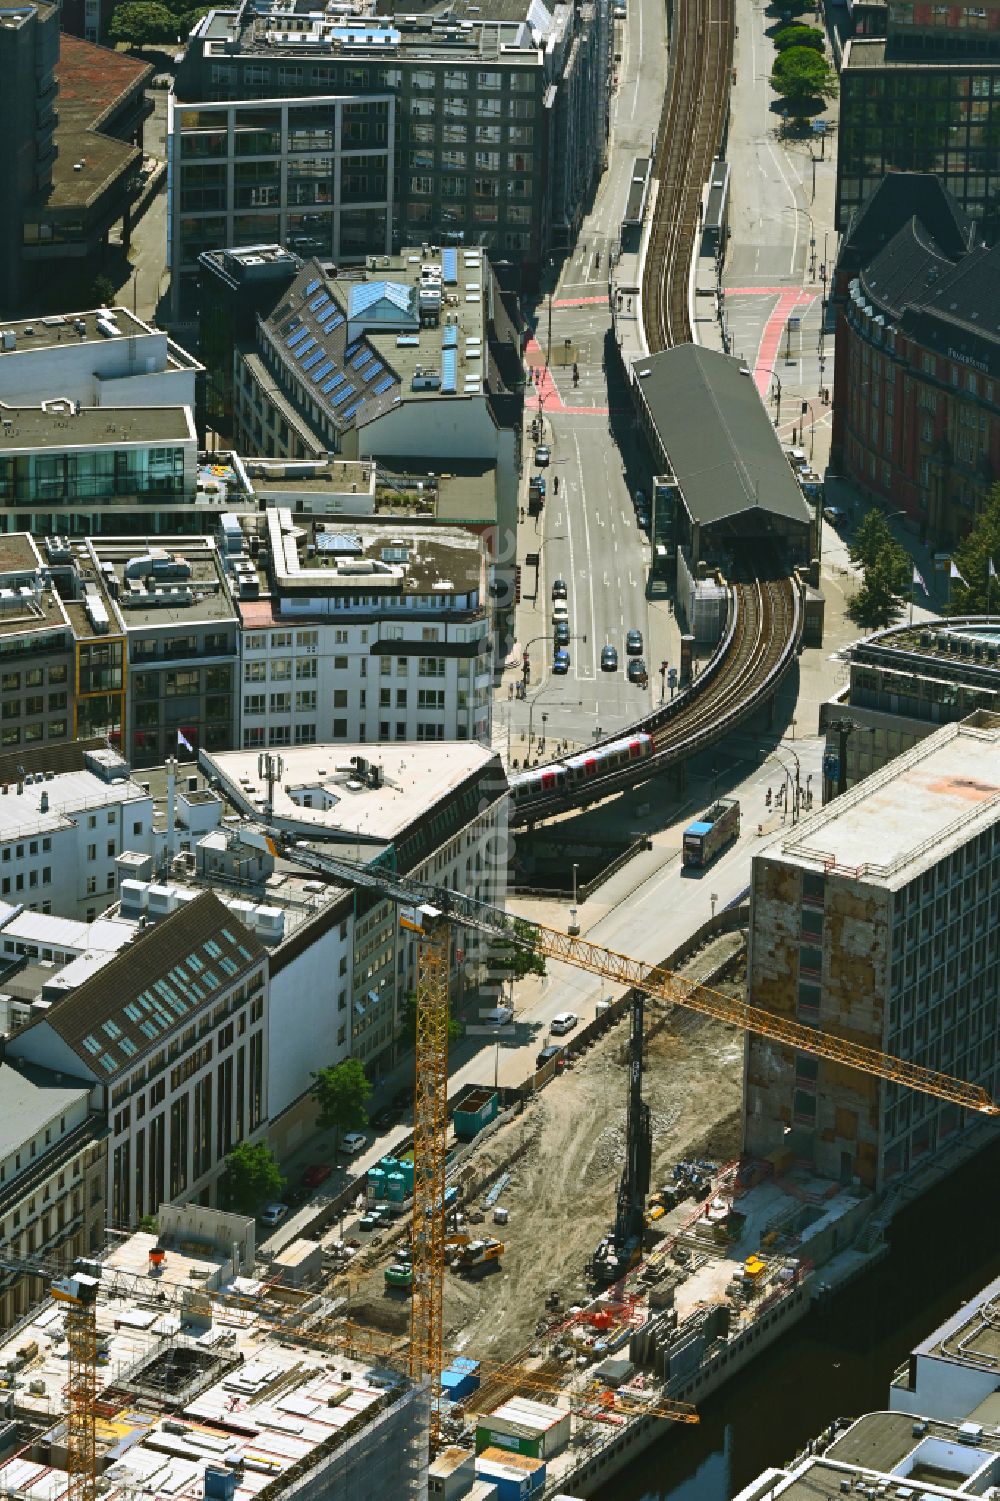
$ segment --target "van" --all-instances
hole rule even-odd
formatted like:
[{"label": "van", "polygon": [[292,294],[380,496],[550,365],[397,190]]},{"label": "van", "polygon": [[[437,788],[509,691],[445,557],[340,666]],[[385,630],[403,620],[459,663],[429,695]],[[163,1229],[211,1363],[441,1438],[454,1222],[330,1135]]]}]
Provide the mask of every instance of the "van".
[{"label": "van", "polygon": [[512,1023],[514,1014],[512,1008],[505,1006],[499,1006],[489,1010],[481,1012],[479,1019],[484,1025],[500,1027]]}]

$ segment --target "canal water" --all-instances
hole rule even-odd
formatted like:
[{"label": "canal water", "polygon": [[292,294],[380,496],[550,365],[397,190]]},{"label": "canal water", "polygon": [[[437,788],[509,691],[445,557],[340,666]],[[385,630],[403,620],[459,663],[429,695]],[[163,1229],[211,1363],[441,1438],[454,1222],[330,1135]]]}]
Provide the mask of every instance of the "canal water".
[{"label": "canal water", "polygon": [[700,1423],[671,1429],[597,1495],[597,1501],[728,1501],[768,1466],[784,1464],[835,1418],[887,1407],[890,1378],[916,1344],[1000,1272],[1000,1196],[996,1191],[1000,1146],[983,1153],[921,1201],[904,1210],[892,1227],[890,1255],[864,1277],[829,1299],[719,1391],[699,1404]]}]

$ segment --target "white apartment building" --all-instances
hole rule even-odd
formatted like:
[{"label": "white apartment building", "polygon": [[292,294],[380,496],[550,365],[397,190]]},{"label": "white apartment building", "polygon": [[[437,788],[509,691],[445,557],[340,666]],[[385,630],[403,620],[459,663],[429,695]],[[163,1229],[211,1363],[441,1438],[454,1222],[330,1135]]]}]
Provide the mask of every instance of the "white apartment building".
[{"label": "white apartment building", "polygon": [[34,771],[17,780],[0,782],[0,898],[48,913],[90,922],[117,899],[118,859],[125,850],[151,854],[154,846],[152,799],[132,777],[127,764],[112,750],[85,750],[82,769],[69,771]]},{"label": "white apartment building", "polygon": [[[398,873],[455,888],[479,900],[503,907],[507,882],[506,781],[499,758],[479,744],[467,742],[428,746],[323,745],[280,752],[280,774],[273,788],[273,812],[267,821],[322,854],[324,848],[364,864],[380,859]],[[316,949],[310,948],[308,928],[272,954],[270,1002],[273,1046],[282,1066],[275,1071],[274,1101],[288,1102],[308,1087],[311,1070],[350,1054],[360,1059],[374,1076],[396,1057],[402,1003],[415,986],[416,940],[399,927],[396,905],[375,899],[359,888],[316,922]],[[233,752],[199,758],[202,766],[236,809],[251,819],[259,817],[267,799],[257,752]],[[462,950],[453,952],[453,993],[456,1006],[475,999],[486,961],[479,939],[469,934]]]},{"label": "white apartment building", "polygon": [[196,378],[205,368],[161,330],[153,327],[122,306],[13,321],[0,326],[0,401],[13,406],[31,406],[59,397],[88,407],[195,407]]},{"label": "white apartment building", "polygon": [[234,1144],[261,1134],[267,1122],[267,954],[253,933],[239,924],[208,890],[131,943],[92,977],[23,1028],[8,1044],[8,1056],[87,1081],[94,1105],[103,1112],[108,1130],[108,1213],[114,1226],[132,1226],[166,1200],[189,1199],[213,1206],[221,1166]]},{"label": "white apartment building", "polygon": [[245,751],[337,742],[490,741],[492,699],[491,625],[486,560],[479,537],[458,528],[309,522],[283,507],[268,512],[265,519],[271,583],[270,597],[240,601],[242,668],[239,744]]}]

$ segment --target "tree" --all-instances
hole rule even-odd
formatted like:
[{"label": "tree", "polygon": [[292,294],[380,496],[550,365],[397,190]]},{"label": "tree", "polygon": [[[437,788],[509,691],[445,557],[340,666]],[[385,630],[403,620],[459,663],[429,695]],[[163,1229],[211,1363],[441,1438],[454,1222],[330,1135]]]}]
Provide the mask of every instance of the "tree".
[{"label": "tree", "polygon": [[[415,993],[411,992],[405,998],[400,1011],[401,1034],[408,1043],[415,1046],[417,1017],[417,1001]],[[464,1035],[464,1025],[449,1009],[448,1028],[448,1041],[450,1045],[460,1040]]]},{"label": "tree", "polygon": [[848,605],[847,613],[855,623],[868,629],[878,629],[890,625],[899,617],[905,601],[912,589],[912,558],[891,538],[876,554],[865,570],[862,585]]},{"label": "tree", "polygon": [[145,1214],[140,1218],[138,1227],[141,1232],[154,1234],[158,1234],[158,1220],[155,1214]]},{"label": "tree", "polygon": [[852,561],[864,568],[870,567],[881,550],[893,540],[886,518],[880,510],[873,508],[868,510],[858,529],[849,549],[849,555]]},{"label": "tree", "polygon": [[837,86],[833,70],[827,60],[810,46],[790,46],[776,57],[770,81],[775,92],[784,98],[793,114],[800,117],[810,112],[811,105],[817,100],[831,99],[837,94]]},{"label": "tree", "polygon": [[965,582],[952,578],[949,604],[946,608],[948,614],[977,614],[997,611],[1000,606],[1000,578],[990,576],[989,566],[991,561],[996,572],[1000,576],[1000,484],[993,487],[973,527],[954,553],[954,561]]},{"label": "tree", "polygon": [[114,283],[110,278],[103,274],[95,277],[91,285],[90,291],[92,299],[97,306],[109,306],[113,304],[116,291]]},{"label": "tree", "polygon": [[773,38],[774,46],[781,53],[792,47],[807,47],[823,53],[825,45],[824,34],[820,29],[804,25],[788,25],[781,28]]},{"label": "tree", "polygon": [[537,952],[532,943],[532,930],[530,924],[522,920],[515,919],[512,925],[514,931],[524,942],[507,944],[500,941],[491,952],[491,960],[514,978],[519,979],[531,974],[544,977],[546,970],[545,957]]},{"label": "tree", "polygon": [[174,40],[178,33],[178,19],[166,6],[153,0],[128,0],[115,9],[109,28],[109,36],[112,41],[123,43],[131,47],[137,47]]},{"label": "tree", "polygon": [[245,1215],[253,1215],[260,1204],[279,1197],[286,1182],[270,1149],[264,1141],[253,1144],[241,1141],[227,1156],[220,1180],[220,1195],[226,1208]]},{"label": "tree", "polygon": [[323,1130],[333,1128],[335,1132],[335,1152],[339,1144],[340,1131],[355,1130],[367,1125],[368,1117],[365,1104],[373,1089],[358,1059],[349,1058],[336,1065],[322,1069],[312,1074],[314,1082],[310,1092],[319,1107],[318,1125]]}]

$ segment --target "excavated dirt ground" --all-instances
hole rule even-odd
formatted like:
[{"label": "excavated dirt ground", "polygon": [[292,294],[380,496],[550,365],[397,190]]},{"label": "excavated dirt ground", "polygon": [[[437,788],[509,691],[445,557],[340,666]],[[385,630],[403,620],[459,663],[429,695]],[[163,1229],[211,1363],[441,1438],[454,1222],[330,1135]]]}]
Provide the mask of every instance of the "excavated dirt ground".
[{"label": "excavated dirt ground", "polygon": [[[584,1267],[599,1239],[611,1226],[624,1154],[627,1076],[628,1022],[626,1018],[543,1090],[521,1115],[499,1130],[475,1155],[477,1180],[519,1155],[498,1202],[509,1210],[509,1224],[495,1227],[490,1216],[472,1232],[494,1234],[506,1244],[501,1268],[474,1281],[448,1272],[444,1313],[446,1349],[492,1360],[509,1358],[532,1341],[548,1293],[557,1289],[565,1307],[588,1293]],[[653,1133],[653,1187],[669,1178],[673,1163],[684,1157],[705,1157],[722,1163],[739,1153],[743,1036],[739,1031],[691,1013],[647,1002],[644,1095],[651,1108]],[[352,1317],[402,1333],[408,1319],[409,1301],[383,1291],[382,1262],[364,1276],[351,1297]],[[742,946],[742,935],[724,935],[693,956],[679,972],[698,979]],[[743,995],[743,970],[715,987],[732,996]]]}]

